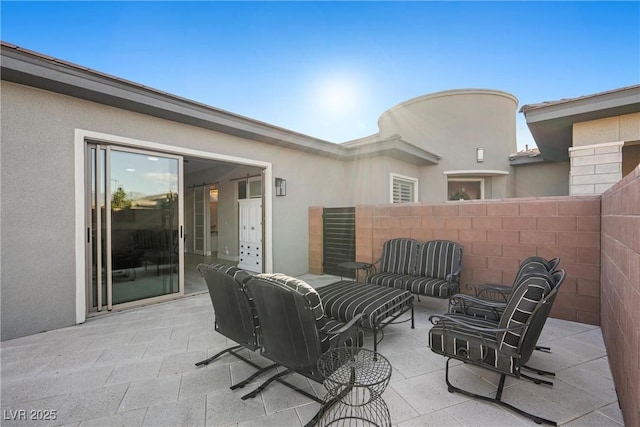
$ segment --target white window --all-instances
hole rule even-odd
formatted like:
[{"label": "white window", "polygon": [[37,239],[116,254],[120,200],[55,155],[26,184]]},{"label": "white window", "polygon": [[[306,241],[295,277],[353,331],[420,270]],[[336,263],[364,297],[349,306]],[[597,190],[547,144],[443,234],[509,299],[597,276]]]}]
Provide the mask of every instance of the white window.
[{"label": "white window", "polygon": [[410,203],[418,201],[418,179],[413,178],[392,173],[390,175],[390,199],[391,203]]}]

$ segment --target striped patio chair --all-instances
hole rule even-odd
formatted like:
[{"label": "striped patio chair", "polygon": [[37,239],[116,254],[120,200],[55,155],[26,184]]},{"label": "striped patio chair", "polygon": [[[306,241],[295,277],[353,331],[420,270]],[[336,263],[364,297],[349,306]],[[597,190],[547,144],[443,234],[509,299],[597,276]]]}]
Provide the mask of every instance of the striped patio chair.
[{"label": "striped patio chair", "polygon": [[233,385],[232,389],[243,387],[258,376],[276,367],[277,363],[262,367],[240,354],[238,350],[245,348],[250,351],[257,351],[261,345],[260,323],[253,302],[246,291],[246,282],[252,277],[251,273],[231,265],[217,264],[199,264],[197,269],[205,279],[215,314],[214,330],[222,335],[238,344],[221,351],[205,360],[195,363],[198,367],[208,364],[227,353],[232,355],[257,369],[255,373],[246,379]]},{"label": "striped patio chair", "polygon": [[[562,279],[541,273],[528,275],[513,291],[498,323],[484,319],[455,314],[431,315],[430,320],[434,326],[429,330],[429,345],[433,352],[447,357],[445,379],[449,392],[457,392],[470,397],[495,403],[537,422],[556,426],[555,422],[526,412],[502,400],[506,376],[529,378],[538,384],[553,385],[551,382],[523,375],[521,371],[530,358],[558,291],[555,281]],[[495,397],[478,394],[455,386],[449,380],[449,366],[452,359],[476,365],[501,374]],[[557,274],[563,278],[565,272],[560,270]]]},{"label": "striped patio chair", "polygon": [[317,402],[322,403],[320,398],[283,380],[282,377],[293,373],[297,373],[319,383],[324,380],[318,369],[318,361],[321,355],[330,349],[342,346],[358,348],[362,346],[364,335],[359,326],[361,316],[354,317],[348,324],[330,319],[325,314],[321,299],[316,291],[304,281],[281,274],[259,274],[252,277],[246,285],[255,305],[260,324],[263,339],[262,343],[261,354],[286,369],[268,379],[252,392],[242,396],[243,400],[254,397],[273,382],[277,381]]}]

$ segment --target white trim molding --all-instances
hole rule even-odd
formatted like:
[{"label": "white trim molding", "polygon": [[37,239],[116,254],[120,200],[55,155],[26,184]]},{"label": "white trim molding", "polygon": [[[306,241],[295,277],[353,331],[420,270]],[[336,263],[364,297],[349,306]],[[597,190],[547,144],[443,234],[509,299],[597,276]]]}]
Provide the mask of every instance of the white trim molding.
[{"label": "white trim molding", "polygon": [[624,145],[625,141],[617,141],[615,142],[599,143],[595,144],[576,146],[569,147],[569,152],[580,150],[591,149],[601,148],[605,147],[622,146]]},{"label": "white trim molding", "polygon": [[505,175],[509,175],[510,173],[509,171],[495,170],[454,170],[450,171],[443,171],[443,175],[463,175],[484,176]]},{"label": "white trim molding", "polygon": [[[272,163],[233,156],[219,154],[176,146],[141,140],[115,135],[75,128],[74,143],[75,212],[75,238],[76,270],[76,324],[83,323],[87,318],[85,249],[86,227],[85,209],[86,203],[85,182],[85,153],[87,141],[121,145],[126,147],[150,150],[182,156],[190,156],[264,168],[265,182],[272,182],[273,178]],[[264,185],[264,229],[265,241],[264,245],[265,253],[263,263],[264,271],[268,273],[273,272],[272,234],[272,203],[273,191],[271,185]]]}]

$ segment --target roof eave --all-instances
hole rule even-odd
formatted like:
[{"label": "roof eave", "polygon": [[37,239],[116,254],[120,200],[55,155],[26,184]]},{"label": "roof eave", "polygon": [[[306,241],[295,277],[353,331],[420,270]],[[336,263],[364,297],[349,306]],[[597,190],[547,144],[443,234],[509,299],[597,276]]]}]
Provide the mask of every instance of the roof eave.
[{"label": "roof eave", "polygon": [[524,113],[527,124],[544,159],[552,161],[568,161],[568,149],[572,146],[573,128],[575,123],[640,112],[640,85],[583,97],[544,104],[528,105],[523,106],[520,111]]},{"label": "roof eave", "polygon": [[404,140],[398,135],[393,135],[389,137],[381,140],[373,140],[363,143],[346,147],[348,151],[348,158],[353,159],[375,156],[386,156],[412,164],[419,166],[436,165],[440,162],[441,156],[422,149]]},{"label": "roof eave", "polygon": [[4,80],[127,110],[186,124],[204,128],[244,138],[337,158],[343,157],[345,150],[342,146],[242,116],[153,89],[48,57],[17,49],[3,42],[0,76]]}]

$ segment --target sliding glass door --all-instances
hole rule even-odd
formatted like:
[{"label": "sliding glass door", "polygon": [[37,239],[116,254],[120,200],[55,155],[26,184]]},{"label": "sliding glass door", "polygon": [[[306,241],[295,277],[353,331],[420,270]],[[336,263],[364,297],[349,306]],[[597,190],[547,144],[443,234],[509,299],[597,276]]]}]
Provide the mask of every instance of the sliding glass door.
[{"label": "sliding glass door", "polygon": [[141,301],[160,300],[183,293],[183,199],[181,191],[182,163],[181,157],[98,144],[88,144],[87,161],[89,165],[87,173],[88,227],[88,271],[88,303],[91,311],[98,311],[137,304]]}]

